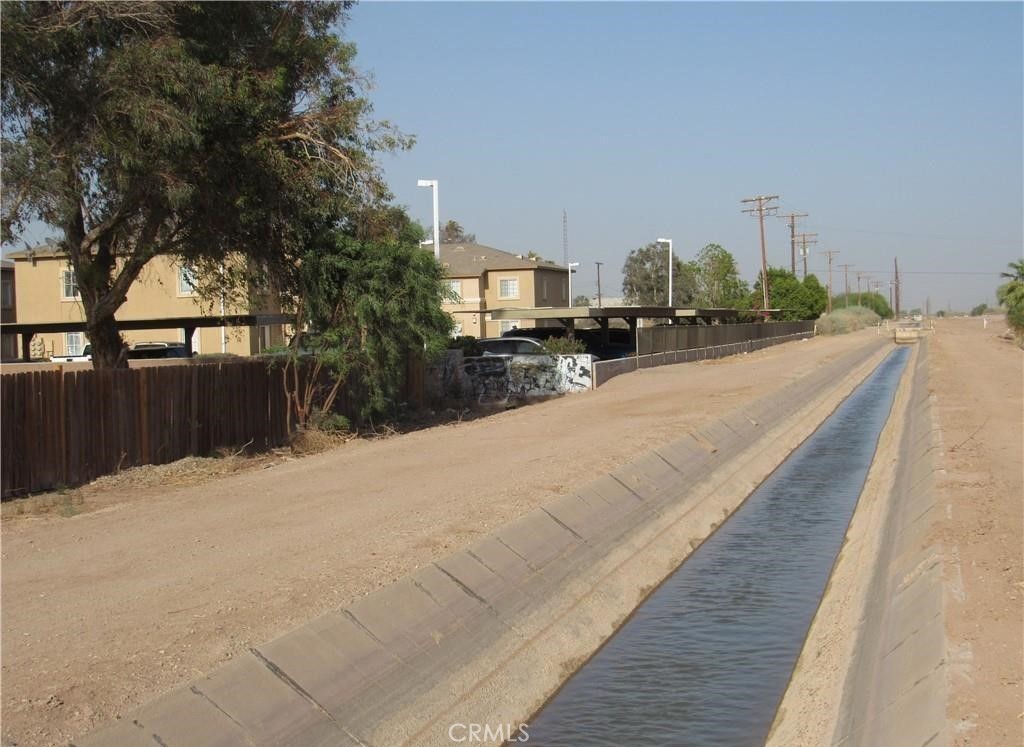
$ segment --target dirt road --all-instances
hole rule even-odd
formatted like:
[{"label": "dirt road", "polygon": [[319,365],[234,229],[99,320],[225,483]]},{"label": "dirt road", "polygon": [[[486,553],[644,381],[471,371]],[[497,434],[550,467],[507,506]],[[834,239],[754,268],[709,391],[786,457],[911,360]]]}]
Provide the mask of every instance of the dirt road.
[{"label": "dirt road", "polygon": [[3,743],[44,746],[62,743],[142,702],[214,668],[237,653],[363,595],[445,555],[554,496],[563,494],[692,426],[721,415],[808,372],[875,336],[872,331],[796,342],[733,358],[648,370],[620,377],[597,391],[376,442],[352,442],[336,451],[167,493],[121,490],[106,496],[104,509],[67,518],[53,515],[5,520],[2,527],[3,679]]},{"label": "dirt road", "polygon": [[1011,342],[996,336],[1006,328],[1001,322],[984,327],[981,318],[938,320],[931,350],[931,380],[943,442],[938,474],[939,505],[946,507],[945,519],[935,528],[935,538],[945,547],[953,601],[945,613],[953,674],[948,712],[957,745],[1020,745],[1024,723],[1021,716],[1024,691],[1022,684],[1022,621],[1024,617],[1024,571],[1022,563],[1024,505],[1022,423],[1022,385],[1024,381],[1024,353]]}]

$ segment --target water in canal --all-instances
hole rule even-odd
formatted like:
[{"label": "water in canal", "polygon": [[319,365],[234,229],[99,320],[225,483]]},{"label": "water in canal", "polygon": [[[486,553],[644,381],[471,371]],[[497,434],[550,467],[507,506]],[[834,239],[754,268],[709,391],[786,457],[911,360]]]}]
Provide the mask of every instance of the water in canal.
[{"label": "water in canal", "polygon": [[589,661],[529,723],[529,744],[545,747],[627,746],[718,747],[762,745],[812,620],[857,501],[910,350],[897,347],[817,431],[752,494],[745,504],[677,569],[594,658]]}]

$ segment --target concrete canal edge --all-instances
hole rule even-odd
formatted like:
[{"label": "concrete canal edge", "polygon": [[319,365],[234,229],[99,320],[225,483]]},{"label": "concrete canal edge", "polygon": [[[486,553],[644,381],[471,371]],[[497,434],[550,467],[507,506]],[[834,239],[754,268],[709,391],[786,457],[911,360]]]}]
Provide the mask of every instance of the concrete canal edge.
[{"label": "concrete canal edge", "polygon": [[472,545],[346,607],[327,614],[236,659],[219,670],[159,698],[122,719],[74,743],[80,747],[163,745],[167,747],[214,745],[357,745],[387,747],[453,744],[474,725],[498,745],[556,693],[561,684],[599,648],[662,581],[748,497],[752,491],[816,429],[891,350],[891,343],[879,339],[856,349],[744,409],[692,431],[570,494],[551,501]]},{"label": "concrete canal edge", "polygon": [[928,340],[922,338],[904,374],[863,491],[843,545],[768,739],[769,747],[816,745],[889,745],[942,747],[950,742],[946,711],[948,665],[943,615],[944,597],[942,548],[927,544],[928,531],[938,511],[933,483],[935,449],[942,442],[933,418],[932,397],[928,388]]}]

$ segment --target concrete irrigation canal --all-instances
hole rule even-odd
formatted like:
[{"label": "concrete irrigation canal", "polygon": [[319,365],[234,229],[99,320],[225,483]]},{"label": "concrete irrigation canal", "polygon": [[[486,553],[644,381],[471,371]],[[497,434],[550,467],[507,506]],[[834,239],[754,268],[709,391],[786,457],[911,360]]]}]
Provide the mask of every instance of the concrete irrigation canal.
[{"label": "concrete irrigation canal", "polygon": [[659,447],[389,585],[265,644],[79,741],[77,746],[354,745],[378,747],[529,742],[542,745],[742,745],[891,744],[938,747],[946,742],[941,689],[944,681],[939,562],[919,543],[920,518],[932,510],[926,342],[903,348],[879,338],[846,352],[746,407],[682,433]]},{"label": "concrete irrigation canal", "polygon": [[546,746],[611,744],[739,747],[764,743],[863,486],[910,350],[896,348],[860,387],[750,497],[636,612],[631,620],[566,685],[543,711],[530,720],[530,742]]}]

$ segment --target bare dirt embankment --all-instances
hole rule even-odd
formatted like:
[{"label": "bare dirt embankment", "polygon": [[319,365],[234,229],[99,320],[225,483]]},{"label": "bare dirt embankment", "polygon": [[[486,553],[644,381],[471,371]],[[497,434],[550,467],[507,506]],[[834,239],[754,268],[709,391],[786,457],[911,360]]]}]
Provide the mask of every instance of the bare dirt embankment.
[{"label": "bare dirt embankment", "polygon": [[595,392],[377,442],[354,442],[328,453],[177,490],[114,488],[102,500],[100,509],[68,518],[56,514],[3,521],[3,732],[5,744],[56,745],[213,668],[250,647],[353,600],[447,554],[555,496],[562,495],[650,449],[800,377],[853,348],[875,340],[873,330],[839,337],[796,342],[733,358],[648,370],[620,377]]},{"label": "bare dirt embankment", "polygon": [[989,323],[986,330],[979,318],[938,320],[931,348],[930,386],[936,399],[938,421],[943,440],[936,481],[943,518],[933,528],[932,539],[946,547],[946,573],[951,599],[944,612],[952,671],[948,712],[956,746],[1020,744],[1024,731],[1022,672],[1024,621],[1024,434],[1022,430],[1024,354],[1012,341],[998,337],[1005,325]]}]

